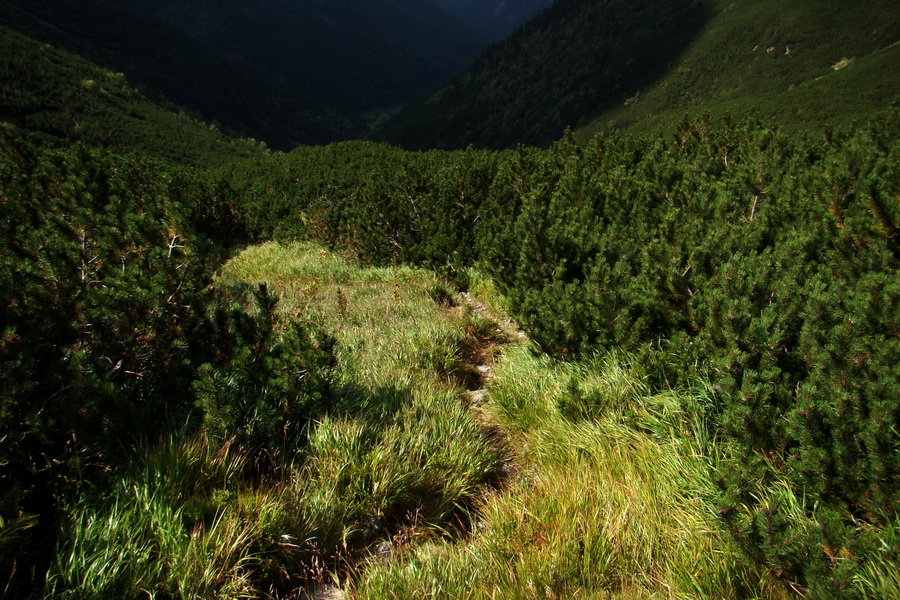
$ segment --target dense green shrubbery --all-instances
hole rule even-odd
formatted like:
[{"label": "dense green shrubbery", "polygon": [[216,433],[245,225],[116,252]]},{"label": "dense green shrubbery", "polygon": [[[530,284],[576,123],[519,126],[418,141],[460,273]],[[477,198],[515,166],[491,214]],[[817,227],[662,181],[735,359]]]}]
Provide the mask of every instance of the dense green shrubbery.
[{"label": "dense green shrubbery", "polygon": [[[515,312],[545,349],[561,354],[616,348],[646,353],[660,386],[673,385],[700,371],[719,390],[714,416],[727,436],[732,468],[720,475],[722,514],[746,550],[794,584],[826,597],[860,593],[850,574],[854,569],[896,563],[899,551],[875,543],[894,535],[900,479],[897,466],[900,380],[900,338],[897,229],[900,225],[900,113],[894,109],[857,132],[795,139],[755,123],[714,127],[705,122],[684,123],[669,139],[598,138],[583,148],[566,138],[546,152],[523,148],[497,155],[475,152],[413,154],[361,143],[298,151],[271,162],[268,174],[232,175],[232,183],[244,200],[256,235],[306,236],[351,247],[374,262],[411,261],[454,273],[476,260],[505,287]],[[786,487],[794,503],[775,501],[778,486]]]},{"label": "dense green shrubbery", "polygon": [[[139,152],[181,164],[219,165],[260,152],[263,146],[257,142],[230,138],[207,124],[163,108],[140,93],[122,73],[113,73],[90,63],[79,57],[38,42],[0,25],[0,77],[5,82],[0,91],[0,119],[41,137],[61,143],[75,141],[102,146],[117,152]],[[0,2],[0,13],[5,9]]]},{"label": "dense green shrubbery", "polygon": [[[276,331],[274,309],[278,300],[270,296],[265,285],[261,284],[255,289],[238,291],[237,302],[229,312],[218,308],[211,320],[215,348],[227,348],[228,341],[241,339],[241,346],[227,349],[227,361],[202,364],[193,385],[197,407],[203,415],[203,428],[208,436],[224,441],[233,440],[252,459],[263,453],[278,459],[290,459],[290,452],[299,446],[308,418],[324,412],[330,383],[331,341],[324,335],[296,322],[285,324],[286,331]],[[248,290],[255,311],[248,313],[246,306]]]},{"label": "dense green shrubbery", "polygon": [[23,537],[54,532],[53,516],[64,493],[122,460],[127,440],[155,437],[173,423],[203,426],[209,438],[232,439],[259,458],[303,438],[303,420],[321,410],[329,394],[329,341],[307,326],[283,329],[273,319],[275,303],[265,290],[217,290],[210,286],[217,246],[247,239],[308,238],[351,249],[373,263],[405,262],[426,265],[465,284],[466,268],[477,263],[502,286],[516,315],[545,349],[561,356],[621,348],[644,360],[657,389],[683,383],[700,373],[718,393],[705,418],[717,424],[729,466],[719,474],[721,515],[746,552],[795,586],[820,597],[864,597],[872,580],[889,580],[898,557],[900,337],[897,229],[900,225],[900,110],[893,110],[856,132],[795,139],[753,123],[712,127],[704,121],[683,124],[667,139],[598,138],[582,147],[567,137],[546,151],[522,148],[507,152],[406,153],[380,144],[350,143],[258,158],[208,175],[137,157],[120,157],[81,147],[42,149],[3,133],[0,142],[0,292],[0,386],[4,400],[0,412],[0,559],[5,576],[13,570],[28,580],[25,564],[42,566],[48,555],[11,554]]},{"label": "dense green shrubbery", "polygon": [[[5,587],[11,573],[25,586],[31,585],[53,544],[33,542],[36,537],[53,538],[55,513],[63,497],[86,480],[93,480],[130,457],[130,448],[141,439],[151,439],[172,426],[197,426],[205,413],[208,427],[223,417],[217,399],[228,391],[220,382],[236,374],[267,392],[268,407],[258,415],[249,444],[274,443],[273,433],[286,420],[296,429],[309,407],[304,403],[281,410],[285,398],[318,401],[327,390],[328,345],[320,346],[300,329],[276,337],[270,315],[274,305],[258,290],[264,308],[246,315],[232,308],[229,293],[211,288],[211,276],[220,254],[215,241],[232,243],[243,234],[230,209],[227,188],[199,174],[139,157],[119,157],[79,146],[62,149],[39,148],[0,131],[0,395],[0,567]],[[201,400],[196,404],[191,384],[197,379]],[[291,371],[280,371],[291,354]],[[232,426],[244,425],[240,417],[232,417]]]}]

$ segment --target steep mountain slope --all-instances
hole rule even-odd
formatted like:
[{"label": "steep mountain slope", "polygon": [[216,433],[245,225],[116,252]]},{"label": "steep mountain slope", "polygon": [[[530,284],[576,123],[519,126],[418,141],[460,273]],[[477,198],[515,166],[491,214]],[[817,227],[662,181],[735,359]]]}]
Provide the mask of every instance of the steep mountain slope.
[{"label": "steep mountain slope", "polygon": [[270,0],[264,8],[246,0],[208,0],[186,3],[179,0],[134,0],[131,4],[140,12],[154,17],[202,41],[217,52],[233,59],[251,64],[278,80],[298,89],[313,88],[317,97],[326,104],[342,110],[366,110],[402,101],[421,87],[435,84],[473,57],[480,46],[472,34],[429,0],[315,0],[301,3],[294,0]]},{"label": "steep mountain slope", "polygon": [[495,46],[449,85],[418,106],[408,111],[378,134],[380,138],[412,148],[453,148],[473,144],[480,147],[499,148],[521,143],[544,144],[558,138],[563,129],[596,112],[598,108],[625,99],[664,74],[668,63],[688,45],[704,23],[705,8],[690,0],[645,0],[639,3],[622,0],[560,0],[505,41]]},{"label": "steep mountain slope", "polygon": [[505,37],[532,18],[541,10],[551,5],[554,0],[434,0],[488,41],[497,41]]},{"label": "steep mountain slope", "polygon": [[38,42],[4,27],[0,29],[0,122],[51,140],[79,141],[108,148],[118,152],[138,152],[180,163],[209,166],[252,155],[260,151],[259,144],[227,137],[215,129],[186,115],[170,112],[147,98],[135,89],[121,73],[110,72],[73,55]]},{"label": "steep mountain slope", "polygon": [[610,125],[649,132],[668,129],[683,117],[707,111],[715,115],[752,113],[782,125],[806,127],[840,123],[863,117],[886,106],[900,94],[900,13],[892,0],[864,0],[851,7],[837,0],[799,0],[788,5],[774,0],[709,0],[666,3],[650,0],[634,3],[617,0],[561,0],[510,40],[493,48],[475,65],[421,105],[407,111],[379,134],[381,138],[411,147],[509,146],[516,143],[543,144],[558,138],[566,127],[582,128],[579,134],[585,138]]},{"label": "steep mountain slope", "polygon": [[710,0],[710,24],[657,85],[640,90],[640,96],[602,113],[579,134],[586,138],[609,125],[641,131],[657,131],[701,110],[717,115],[753,113],[783,126],[807,128],[856,121],[888,105],[900,95],[900,12],[892,0],[866,0],[849,5],[837,0],[800,1],[787,4],[770,0],[744,0],[737,2]]},{"label": "steep mountain slope", "polygon": [[229,130],[262,139],[274,147],[283,148],[349,137],[364,130],[368,121],[409,101],[414,95],[445,80],[478,52],[482,44],[458,21],[428,0],[352,0],[304,2],[273,0],[262,7],[243,0],[216,2],[114,2],[91,0],[75,3],[52,0],[1,0],[0,18],[9,26],[83,56],[111,70],[124,72],[130,79],[181,106],[196,110],[204,119],[218,121]]}]

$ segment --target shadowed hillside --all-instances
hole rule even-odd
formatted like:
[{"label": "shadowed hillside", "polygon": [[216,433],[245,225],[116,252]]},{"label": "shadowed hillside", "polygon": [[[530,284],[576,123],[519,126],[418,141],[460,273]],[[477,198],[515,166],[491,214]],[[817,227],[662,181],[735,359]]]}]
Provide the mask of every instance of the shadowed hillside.
[{"label": "shadowed hillside", "polygon": [[180,163],[209,166],[252,155],[262,149],[260,143],[227,137],[217,130],[184,114],[173,113],[153,102],[136,90],[122,73],[113,73],[68,53],[40,43],[4,27],[0,28],[0,120],[45,139],[66,143],[76,141],[105,147],[118,152],[138,152]]},{"label": "shadowed hillside", "polygon": [[1,0],[0,17],[5,25],[83,56],[106,68],[125,73],[134,83],[180,107],[188,107],[205,120],[216,121],[232,132],[261,139],[274,148],[285,149],[301,144],[321,143],[360,135],[381,114],[404,104],[422,90],[437,85],[475,56],[481,46],[476,36],[443,10],[424,0],[387,1],[293,2],[282,0],[268,3],[265,10],[245,1],[211,2],[129,2],[37,0]]},{"label": "shadowed hillside", "polygon": [[891,104],[900,94],[900,13],[892,0],[867,0],[851,5],[835,0],[801,0],[787,4],[771,0],[643,2],[560,0],[511,39],[492,48],[475,65],[424,102],[404,112],[376,137],[412,148],[509,147],[519,143],[542,145],[559,138],[566,127],[577,128],[582,141],[607,126],[651,133],[670,131],[681,119],[707,112],[716,117],[754,115],[780,125],[805,128],[844,124],[863,119]]},{"label": "shadowed hillside", "polygon": [[435,2],[457,17],[485,39],[494,42],[502,39],[524,24],[533,17],[541,10],[551,5],[554,0],[435,0]]},{"label": "shadowed hillside", "polygon": [[664,74],[672,59],[685,49],[704,24],[704,7],[688,0],[631,2],[620,0],[560,0],[509,39],[497,45],[451,83],[418,106],[409,109],[375,137],[410,148],[460,148],[469,144],[487,148],[504,148],[518,143],[544,145],[558,138],[566,127],[582,124],[586,116],[623,101]]}]

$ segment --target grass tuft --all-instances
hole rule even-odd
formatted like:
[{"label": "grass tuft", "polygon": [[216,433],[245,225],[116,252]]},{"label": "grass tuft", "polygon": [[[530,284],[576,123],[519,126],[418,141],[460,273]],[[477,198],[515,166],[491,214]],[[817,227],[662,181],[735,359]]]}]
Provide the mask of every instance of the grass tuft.
[{"label": "grass tuft", "polygon": [[436,540],[412,549],[388,563],[372,567],[357,583],[357,598],[783,598],[782,590],[765,572],[747,564],[722,527],[713,506],[714,490],[709,471],[714,467],[705,433],[703,392],[649,395],[638,371],[617,355],[602,357],[583,363],[558,363],[520,346],[507,349],[498,363],[487,409],[494,421],[509,431],[519,456],[519,480],[503,493],[491,496],[481,509],[479,525],[471,538],[461,541]]}]

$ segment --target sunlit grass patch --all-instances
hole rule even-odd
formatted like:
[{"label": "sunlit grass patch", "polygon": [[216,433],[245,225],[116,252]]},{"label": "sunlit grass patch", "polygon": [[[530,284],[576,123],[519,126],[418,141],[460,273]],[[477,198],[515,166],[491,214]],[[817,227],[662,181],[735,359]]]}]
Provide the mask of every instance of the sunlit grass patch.
[{"label": "sunlit grass patch", "polygon": [[458,342],[470,331],[486,329],[477,316],[453,307],[455,291],[431,272],[409,268],[364,268],[321,247],[308,244],[267,244],[247,249],[222,268],[219,285],[265,284],[268,297],[278,297],[276,335],[287,335],[289,321],[311,323],[333,337],[336,363],[328,397],[316,406],[298,446],[278,453],[265,448],[254,451],[270,453],[272,465],[263,470],[223,432],[207,438],[202,431],[149,446],[126,471],[110,475],[107,488],[88,489],[71,504],[50,582],[51,598],[101,597],[242,598],[297,595],[298,589],[338,581],[378,547],[429,536],[459,534],[467,530],[469,515],[503,460],[504,450],[467,407],[465,393],[452,376],[462,365]]},{"label": "sunlit grass patch", "polygon": [[285,501],[296,508],[297,521],[305,530],[304,544],[337,571],[381,540],[418,537],[426,532],[465,529],[469,512],[504,459],[504,450],[467,407],[458,374],[467,368],[461,342],[476,332],[483,337],[491,335],[491,325],[468,308],[457,305],[456,290],[432,272],[408,267],[362,267],[315,244],[267,244],[244,251],[223,268],[219,281],[226,283],[264,283],[279,300],[280,318],[312,322],[335,338],[336,380],[330,410],[310,427],[308,442],[284,490]]},{"label": "sunlit grass patch", "polygon": [[285,244],[269,243],[244,250],[221,270],[222,282],[265,283],[279,299],[279,312],[287,318],[311,321],[337,338],[336,352],[344,381],[366,381],[366,387],[386,385],[412,372],[417,379],[426,366],[439,377],[455,367],[453,356],[455,342],[465,334],[466,316],[451,312],[435,300],[435,289],[446,289],[447,284],[430,271],[408,267],[360,267],[320,246],[303,243]]},{"label": "sunlit grass patch", "polygon": [[70,509],[62,533],[60,548],[48,577],[49,598],[137,598],[152,592],[174,598],[252,598],[251,574],[257,561],[252,543],[259,535],[257,528],[227,508],[229,496],[222,491],[239,489],[242,458],[231,453],[228,446],[213,450],[201,437],[183,441],[170,440],[149,451],[105,493],[89,493]]},{"label": "sunlit grass patch", "polygon": [[523,347],[508,349],[497,367],[488,412],[511,433],[514,448],[519,452],[519,480],[503,493],[492,496],[482,508],[480,525],[470,539],[454,542],[436,541],[412,549],[388,563],[371,568],[358,582],[357,595],[361,598],[711,598],[781,597],[781,591],[764,572],[747,565],[719,522],[712,504],[711,460],[703,433],[702,392],[649,395],[636,369],[614,356],[579,364],[554,362]]},{"label": "sunlit grass patch", "polygon": [[221,276],[227,281],[282,283],[289,283],[293,280],[304,280],[313,275],[327,282],[342,282],[350,277],[352,266],[348,260],[320,246],[308,243],[280,244],[276,242],[269,242],[260,245],[248,247],[223,266]]},{"label": "sunlit grass patch", "polygon": [[311,434],[307,461],[292,480],[291,492],[309,521],[328,525],[318,534],[325,546],[351,545],[360,547],[398,531],[398,527],[417,521],[428,523],[451,522],[478,495],[486,477],[497,465],[499,451],[484,440],[479,426],[456,398],[446,393],[417,392],[389,421],[368,422],[357,417],[327,418]]}]

